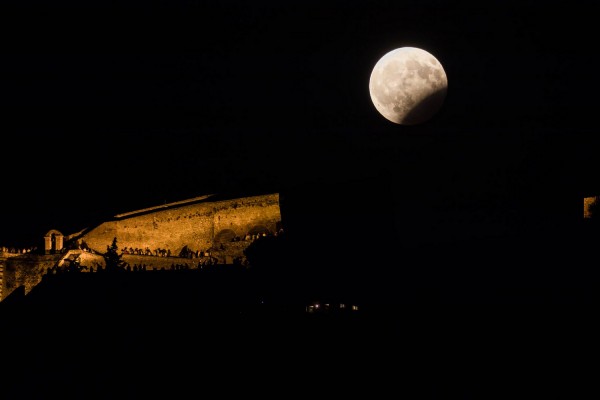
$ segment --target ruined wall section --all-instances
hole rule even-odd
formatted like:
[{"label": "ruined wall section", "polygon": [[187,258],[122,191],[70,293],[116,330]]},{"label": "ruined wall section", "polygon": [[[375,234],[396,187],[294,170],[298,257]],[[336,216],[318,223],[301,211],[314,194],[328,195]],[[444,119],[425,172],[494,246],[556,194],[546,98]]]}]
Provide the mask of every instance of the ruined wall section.
[{"label": "ruined wall section", "polygon": [[[13,257],[17,257],[23,255],[20,253],[14,253],[6,252],[0,249],[0,302],[4,297],[8,296],[9,292],[5,292],[4,287],[8,278],[10,281],[10,273],[7,269],[7,260]],[[11,291],[14,289],[10,289]]]},{"label": "ruined wall section", "polygon": [[53,267],[63,256],[63,254],[43,255],[26,254],[6,259],[2,291],[3,295],[3,299],[20,286],[24,286],[25,294],[29,293],[41,280],[47,269]]},{"label": "ruined wall section", "polygon": [[185,245],[192,251],[200,250],[205,251],[214,247],[215,235],[227,229],[242,238],[254,228],[261,226],[274,233],[281,218],[278,194],[264,195],[211,202],[204,202],[167,209],[104,223],[84,235],[83,239],[89,247],[103,254],[116,236],[119,249],[126,247],[155,250],[160,249],[170,250],[173,256],[178,256]]}]

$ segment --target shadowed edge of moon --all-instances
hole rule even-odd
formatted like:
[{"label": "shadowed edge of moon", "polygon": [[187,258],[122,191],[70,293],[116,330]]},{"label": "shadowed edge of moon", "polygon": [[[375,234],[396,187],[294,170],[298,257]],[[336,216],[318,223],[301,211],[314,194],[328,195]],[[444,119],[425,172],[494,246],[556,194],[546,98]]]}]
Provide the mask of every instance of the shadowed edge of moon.
[{"label": "shadowed edge of moon", "polygon": [[433,117],[441,108],[445,100],[448,88],[444,87],[433,92],[412,108],[410,112],[403,118],[401,122],[394,122],[404,125],[414,125],[425,122]]}]

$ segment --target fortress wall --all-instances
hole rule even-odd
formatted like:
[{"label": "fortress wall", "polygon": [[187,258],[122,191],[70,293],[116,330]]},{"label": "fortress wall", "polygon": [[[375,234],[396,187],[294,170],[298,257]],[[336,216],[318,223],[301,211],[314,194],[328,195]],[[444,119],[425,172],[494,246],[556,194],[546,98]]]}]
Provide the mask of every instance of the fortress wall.
[{"label": "fortress wall", "polygon": [[[281,218],[278,194],[265,195],[209,202],[203,202],[171,208],[119,220],[104,222],[84,235],[83,239],[89,247],[99,253],[104,253],[116,236],[119,249],[126,247],[155,250],[159,248],[170,249],[173,256],[177,256],[183,247],[187,245],[192,251],[212,249],[211,254],[218,259],[220,263],[231,263],[236,257],[243,257],[243,251],[252,242],[243,240],[245,235],[260,225],[272,232],[276,231]],[[4,270],[1,279],[1,298],[5,298],[18,287],[23,286],[26,294],[41,281],[48,268],[52,268],[65,254],[36,255],[32,254],[17,254],[9,258],[3,256],[0,265]],[[173,257],[160,257],[125,255],[124,259],[132,265],[144,263],[159,268],[169,269],[172,264],[182,263],[197,264],[201,259],[189,259]],[[223,243],[224,247],[214,246],[215,235],[226,229],[234,232],[243,241]],[[101,255],[84,252],[80,252],[82,265],[97,268],[97,264],[104,264]]]},{"label": "fortress wall", "polygon": [[212,204],[200,203],[124,219],[117,222],[118,230],[118,244],[120,248],[127,246],[128,247],[145,249],[147,247],[153,251],[158,248],[171,250],[171,255],[178,255],[185,245],[194,250],[207,249],[212,243],[213,223]]},{"label": "fortress wall", "polygon": [[47,268],[52,268],[60,259],[63,255],[62,254],[44,255],[36,255],[28,254],[16,257],[12,257],[6,260],[2,289],[3,299],[7,297],[10,293],[20,286],[24,286],[26,295],[35,286],[40,282]]},{"label": "fortress wall", "polygon": [[97,252],[102,253],[106,252],[107,246],[111,245],[113,239],[117,234],[117,225],[115,221],[109,221],[101,224],[97,227],[90,231],[84,235],[83,239],[89,247]]},{"label": "fortress wall", "polygon": [[9,294],[4,292],[5,281],[10,273],[6,271],[7,260],[10,258],[20,256],[23,254],[21,253],[13,253],[5,252],[0,250],[0,301]]},{"label": "fortress wall", "polygon": [[275,194],[271,195],[257,196],[220,202],[215,206],[214,229],[215,235],[225,229],[230,229],[234,231],[241,239],[254,227],[261,225],[267,228],[271,233],[275,232],[277,223],[281,221],[281,217],[279,203],[279,196]]},{"label": "fortress wall", "polygon": [[194,251],[199,250],[207,250],[213,246],[214,236],[219,232],[225,229],[230,229],[242,238],[255,226],[261,225],[274,232],[277,224],[281,219],[278,194],[265,195],[212,202],[205,202],[157,211],[116,221],[104,223],[86,234],[83,238],[90,248],[102,253],[106,251],[106,247],[112,243],[113,238],[117,236],[117,244],[120,249],[127,247],[143,249],[147,247],[152,251],[156,249],[169,249],[174,256],[178,255],[184,246]]}]

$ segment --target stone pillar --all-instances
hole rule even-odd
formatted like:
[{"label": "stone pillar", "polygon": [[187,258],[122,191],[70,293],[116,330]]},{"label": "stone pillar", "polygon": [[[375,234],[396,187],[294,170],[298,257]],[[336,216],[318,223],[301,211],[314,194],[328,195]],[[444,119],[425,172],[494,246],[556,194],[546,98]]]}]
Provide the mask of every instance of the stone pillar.
[{"label": "stone pillar", "polygon": [[44,249],[46,254],[48,254],[50,253],[52,249],[52,244],[51,237],[52,236],[48,235],[44,237]]},{"label": "stone pillar", "polygon": [[61,235],[56,235],[55,250],[56,252],[60,252],[63,248],[63,236]]},{"label": "stone pillar", "polygon": [[585,197],[584,200],[584,208],[583,217],[586,219],[592,218],[594,217],[593,213],[593,209],[594,207],[598,207],[598,203],[600,203],[600,196],[593,196],[591,197]]}]

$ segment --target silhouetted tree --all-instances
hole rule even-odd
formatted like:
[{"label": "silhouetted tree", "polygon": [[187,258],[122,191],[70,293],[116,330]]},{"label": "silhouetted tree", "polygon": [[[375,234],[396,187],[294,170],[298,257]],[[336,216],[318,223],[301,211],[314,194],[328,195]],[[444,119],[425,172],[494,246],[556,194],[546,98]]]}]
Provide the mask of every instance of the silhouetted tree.
[{"label": "silhouetted tree", "polygon": [[67,260],[69,261],[69,264],[67,268],[67,271],[72,273],[81,272],[81,270],[85,267],[82,267],[80,263],[80,259],[78,257],[76,258],[71,260]]},{"label": "silhouetted tree", "polygon": [[103,257],[105,261],[105,271],[109,272],[124,271],[127,264],[122,258],[122,254],[119,254],[118,251],[117,239],[115,236],[111,245],[107,246],[107,250]]}]

